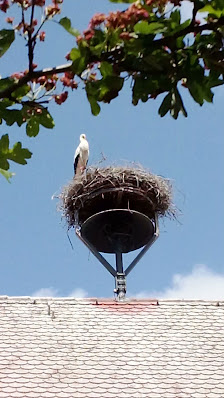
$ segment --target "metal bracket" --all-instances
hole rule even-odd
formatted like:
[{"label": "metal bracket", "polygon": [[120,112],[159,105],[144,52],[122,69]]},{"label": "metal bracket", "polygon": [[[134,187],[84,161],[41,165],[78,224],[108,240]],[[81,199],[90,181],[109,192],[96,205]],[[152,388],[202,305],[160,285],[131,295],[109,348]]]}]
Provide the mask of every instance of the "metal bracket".
[{"label": "metal bracket", "polygon": [[115,277],[115,286],[114,293],[116,293],[119,300],[121,300],[125,298],[126,290],[126,280],[125,273],[118,273],[117,271],[117,275]]}]

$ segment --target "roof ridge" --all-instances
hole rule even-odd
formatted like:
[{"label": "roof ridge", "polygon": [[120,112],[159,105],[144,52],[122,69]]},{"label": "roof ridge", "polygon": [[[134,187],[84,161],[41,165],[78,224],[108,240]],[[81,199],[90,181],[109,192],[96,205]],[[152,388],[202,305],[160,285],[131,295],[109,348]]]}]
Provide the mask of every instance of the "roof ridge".
[{"label": "roof ridge", "polygon": [[105,304],[110,305],[150,305],[170,305],[175,304],[184,305],[188,304],[195,305],[214,305],[218,306],[220,305],[224,305],[224,300],[210,300],[188,299],[162,299],[146,298],[142,299],[134,298],[127,298],[123,301],[118,301],[114,298],[85,298],[63,297],[44,297],[22,296],[0,296],[0,302],[14,302],[23,304],[27,303],[27,304],[31,303],[35,304],[43,302],[44,303],[50,301],[52,302],[72,304],[81,304],[86,305],[90,304],[101,305]]}]

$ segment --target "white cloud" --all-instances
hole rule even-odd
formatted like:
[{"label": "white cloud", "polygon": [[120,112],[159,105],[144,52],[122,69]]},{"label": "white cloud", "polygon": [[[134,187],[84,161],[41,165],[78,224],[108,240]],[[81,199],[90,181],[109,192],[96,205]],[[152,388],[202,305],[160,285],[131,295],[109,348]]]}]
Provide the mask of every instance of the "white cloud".
[{"label": "white cloud", "polygon": [[[58,289],[52,287],[48,287],[46,288],[41,288],[33,293],[32,296],[35,297],[61,297],[61,296]],[[84,298],[88,296],[88,294],[84,289],[80,288],[77,288],[67,295],[69,297],[80,298]]]},{"label": "white cloud", "polygon": [[224,274],[214,272],[210,269],[204,265],[200,264],[195,266],[189,274],[174,274],[170,287],[168,287],[161,291],[147,292],[141,292],[134,297],[138,297],[136,298],[148,297],[160,299],[184,299],[219,300],[224,300]]},{"label": "white cloud", "polygon": [[79,298],[84,298],[88,296],[88,294],[84,289],[80,288],[77,288],[73,290],[69,295],[70,297]]},{"label": "white cloud", "polygon": [[54,297],[58,295],[58,290],[54,288],[50,287],[46,288],[42,288],[36,291],[31,295],[34,297]]}]

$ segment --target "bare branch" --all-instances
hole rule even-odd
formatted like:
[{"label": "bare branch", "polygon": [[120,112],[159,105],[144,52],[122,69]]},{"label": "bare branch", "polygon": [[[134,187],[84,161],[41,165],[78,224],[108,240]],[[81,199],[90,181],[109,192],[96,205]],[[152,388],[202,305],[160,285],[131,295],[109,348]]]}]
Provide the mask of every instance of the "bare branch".
[{"label": "bare branch", "polygon": [[29,67],[29,72],[30,74],[33,70],[33,61],[34,53],[35,41],[32,40],[32,28],[34,16],[34,9],[35,5],[34,4],[34,0],[32,0],[32,6],[30,19],[30,23],[28,29],[28,49]]}]

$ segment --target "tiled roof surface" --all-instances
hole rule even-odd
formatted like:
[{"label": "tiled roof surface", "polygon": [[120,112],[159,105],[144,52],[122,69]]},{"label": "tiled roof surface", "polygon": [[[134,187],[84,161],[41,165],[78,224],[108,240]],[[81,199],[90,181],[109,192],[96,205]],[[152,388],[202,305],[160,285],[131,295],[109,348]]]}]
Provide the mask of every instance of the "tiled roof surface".
[{"label": "tiled roof surface", "polygon": [[125,303],[120,303],[110,300],[59,298],[14,298],[0,297],[0,398],[159,398],[224,398],[224,302],[177,301],[131,300]]}]

